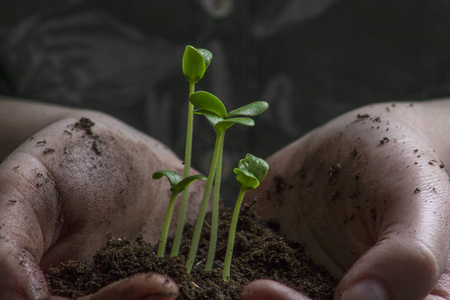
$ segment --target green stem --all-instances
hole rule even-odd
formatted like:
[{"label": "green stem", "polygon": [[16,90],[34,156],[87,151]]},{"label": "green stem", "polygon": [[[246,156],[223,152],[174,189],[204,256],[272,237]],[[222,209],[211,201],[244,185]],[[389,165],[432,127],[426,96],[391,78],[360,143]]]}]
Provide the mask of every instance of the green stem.
[{"label": "green stem", "polygon": [[188,257],[186,264],[186,268],[188,273],[190,273],[192,269],[198,249],[198,245],[200,240],[201,234],[202,229],[207,210],[216,169],[218,159],[219,155],[219,151],[222,133],[217,133],[213,156],[203,196],[199,212],[197,218],[191,243],[190,251]]},{"label": "green stem", "polygon": [[[173,243],[170,256],[173,257],[178,255],[180,248],[181,242],[185,221],[188,201],[189,193],[189,187],[185,187],[187,188],[183,190],[182,195],[178,220],[176,232]],[[193,124],[193,111],[194,107],[188,100],[188,112],[187,121],[186,142],[185,150],[184,167],[184,171],[183,178],[187,178],[190,174],[192,150]],[[194,93],[195,87],[195,83],[189,82],[189,97]]]},{"label": "green stem", "polygon": [[177,195],[177,193],[172,192],[172,193],[166,213],[164,221],[161,235],[161,239],[159,244],[157,256],[161,258],[164,256],[166,244],[167,242],[168,233],[171,221],[172,214],[175,200]]},{"label": "green stem", "polygon": [[216,250],[217,243],[218,221],[219,212],[220,190],[221,184],[222,166],[222,162],[224,142],[225,132],[223,132],[221,138],[217,164],[214,182],[212,209],[211,229],[210,236],[210,242],[209,246],[208,255],[205,268],[206,271],[211,271],[213,266]]},{"label": "green stem", "polygon": [[222,274],[223,280],[227,281],[229,276],[230,276],[231,262],[234,246],[235,236],[238,218],[243,198],[245,194],[245,190],[241,189],[236,203],[235,206],[233,214],[229,232],[228,241],[224,263],[223,272]]}]

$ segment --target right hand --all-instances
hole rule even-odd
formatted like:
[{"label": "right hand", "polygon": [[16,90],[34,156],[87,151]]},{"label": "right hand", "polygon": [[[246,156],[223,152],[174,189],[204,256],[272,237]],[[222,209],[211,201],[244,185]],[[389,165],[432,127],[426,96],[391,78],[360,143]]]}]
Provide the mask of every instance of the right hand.
[{"label": "right hand", "polygon": [[[443,166],[450,166],[450,140],[447,132],[450,127],[450,100],[409,104],[379,104],[358,109],[335,119],[274,154],[267,160],[271,167],[260,188],[247,194],[247,200],[259,199],[254,207],[264,216],[277,218],[280,223],[280,231],[289,238],[302,244],[309,255],[341,280],[337,288],[334,299],[409,299],[450,300],[450,188],[449,175]],[[245,299],[257,299],[262,293],[275,295],[265,299],[302,299],[300,294],[291,291],[272,282],[258,282],[248,287],[254,293],[247,293]]]}]

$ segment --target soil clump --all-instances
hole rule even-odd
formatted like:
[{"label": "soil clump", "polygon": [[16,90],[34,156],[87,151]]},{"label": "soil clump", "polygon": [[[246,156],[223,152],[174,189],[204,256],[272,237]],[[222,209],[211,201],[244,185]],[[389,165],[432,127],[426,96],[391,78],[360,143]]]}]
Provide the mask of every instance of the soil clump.
[{"label": "soil clump", "polygon": [[188,253],[193,230],[193,226],[186,226],[180,256],[171,258],[169,254],[172,240],[168,241],[167,253],[163,259],[156,257],[157,247],[146,242],[141,236],[132,241],[109,236],[106,245],[99,250],[90,262],[68,261],[50,269],[46,276],[51,294],[72,298],[88,295],[117,280],[145,272],[155,272],[168,275],[178,284],[180,291],[179,299],[240,299],[240,293],[243,286],[255,279],[273,279],[304,293],[313,299],[332,299],[337,282],[324,268],[313,263],[308,257],[300,245],[289,241],[278,233],[278,223],[274,220],[264,221],[257,216],[253,208],[244,207],[239,218],[232,263],[231,276],[227,282],[222,280],[222,263],[225,255],[231,212],[223,207],[221,213],[215,267],[210,273],[203,270],[207,255],[209,240],[209,215],[205,223],[195,265],[190,275],[185,272],[185,259]]}]

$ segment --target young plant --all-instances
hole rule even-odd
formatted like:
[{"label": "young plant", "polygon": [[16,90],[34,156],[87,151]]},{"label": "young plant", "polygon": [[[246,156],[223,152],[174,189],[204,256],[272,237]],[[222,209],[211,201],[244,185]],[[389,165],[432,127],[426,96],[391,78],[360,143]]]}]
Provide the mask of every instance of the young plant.
[{"label": "young plant", "polygon": [[233,169],[236,176],[236,178],[240,191],[233,213],[232,220],[230,226],[228,241],[222,274],[223,280],[227,281],[230,274],[231,262],[234,246],[235,236],[239,213],[244,196],[246,191],[257,188],[268,172],[269,166],[264,160],[247,153],[245,158],[239,161],[238,168]]},{"label": "young plant", "polygon": [[[189,98],[194,92],[196,83],[202,78],[212,59],[212,55],[211,52],[205,49],[198,49],[192,46],[186,46],[182,61],[182,67],[184,76],[189,83]],[[180,210],[176,232],[171,252],[171,256],[177,256],[179,252],[186,214],[189,192],[187,187],[182,193],[182,197],[180,206]],[[186,138],[184,165],[184,170],[183,177],[187,178],[190,174],[192,150],[193,116],[193,106],[189,101],[188,108]]]},{"label": "young plant", "polygon": [[211,164],[204,193],[196,223],[186,266],[188,273],[191,272],[196,255],[206,212],[213,182],[214,180],[214,192],[212,210],[211,233],[207,260],[205,270],[212,270],[216,250],[218,225],[219,203],[221,178],[222,160],[225,131],[234,124],[239,124],[247,126],[253,126],[255,121],[249,117],[259,115],[268,108],[268,103],[263,101],[256,101],[228,113],[223,103],[215,96],[210,93],[203,91],[192,93],[190,100],[191,103],[198,108],[195,113],[204,115],[213,127],[216,133],[216,141]]},{"label": "young plant", "polygon": [[159,179],[165,176],[168,180],[171,186],[171,195],[166,213],[163,224],[160,241],[157,254],[158,257],[163,257],[164,255],[167,241],[168,233],[171,221],[175,200],[177,196],[181,191],[186,189],[192,182],[199,179],[202,180],[207,180],[206,176],[202,175],[193,175],[183,178],[177,172],[170,170],[159,170],[153,174],[153,179]]}]

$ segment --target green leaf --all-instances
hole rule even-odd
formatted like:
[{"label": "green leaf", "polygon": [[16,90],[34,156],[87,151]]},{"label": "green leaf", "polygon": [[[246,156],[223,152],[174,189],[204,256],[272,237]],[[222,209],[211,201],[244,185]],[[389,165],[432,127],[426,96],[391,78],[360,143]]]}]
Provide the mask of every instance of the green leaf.
[{"label": "green leaf", "polygon": [[235,118],[229,118],[222,121],[220,122],[230,122],[246,126],[254,126],[255,124],[254,120],[252,118],[246,117],[237,117]]},{"label": "green leaf", "polygon": [[163,177],[164,176],[167,178],[172,188],[177,185],[181,180],[182,182],[182,176],[176,172],[172,170],[159,170],[153,174],[153,179],[159,179]]},{"label": "green leaf", "polygon": [[243,117],[224,119],[220,117],[215,114],[210,113],[207,111],[200,111],[200,113],[204,115],[209,122],[213,127],[216,132],[223,132],[230,127],[235,124],[238,124],[246,126],[254,126],[255,123],[253,119],[247,117]]},{"label": "green leaf", "polygon": [[159,179],[165,176],[168,180],[171,186],[171,191],[177,193],[177,194],[183,190],[188,186],[194,181],[199,179],[202,180],[206,180],[207,178],[206,176],[202,175],[192,175],[187,177],[183,179],[181,175],[176,172],[172,170],[159,170],[153,174],[153,179]]},{"label": "green leaf", "polygon": [[247,190],[251,190],[257,188],[260,184],[260,182],[250,173],[244,170],[239,169],[235,167],[234,172],[236,175],[236,179],[238,183],[240,189]]},{"label": "green leaf", "polygon": [[174,192],[179,193],[190,185],[193,181],[198,180],[207,180],[207,177],[203,175],[190,175],[182,180],[176,185],[171,188],[171,191]]},{"label": "green leaf", "polygon": [[211,115],[216,116],[216,117],[221,119],[222,120],[224,119],[218,116],[218,115],[214,113],[209,110],[201,109],[196,109],[193,111],[195,114],[204,115]]},{"label": "green leaf", "polygon": [[234,124],[234,122],[226,122],[226,119],[224,119],[216,115],[208,112],[205,112],[201,114],[203,114],[212,126],[216,132],[223,132]]},{"label": "green leaf", "polygon": [[197,48],[198,51],[202,56],[204,60],[205,64],[205,71],[209,66],[213,56],[211,52],[209,50],[200,48]]},{"label": "green leaf", "polygon": [[182,61],[182,67],[185,78],[190,82],[195,83],[199,81],[203,76],[206,70],[206,66],[205,61],[203,56],[195,47],[188,45],[185,50]]},{"label": "green leaf", "polygon": [[254,126],[255,123],[253,119],[246,117],[240,117],[236,118],[232,118],[226,119],[221,120],[214,125],[214,129],[218,132],[223,132],[230,127],[235,124],[238,124],[246,126]]},{"label": "green leaf", "polygon": [[214,128],[220,122],[224,120],[224,119],[213,113],[211,113],[208,111],[207,111],[202,112],[202,113],[212,126]]},{"label": "green leaf", "polygon": [[225,122],[225,120],[217,123],[214,127],[215,131],[218,132],[223,132],[225,131],[233,125],[236,123],[232,122]]},{"label": "green leaf", "polygon": [[266,110],[268,109],[269,105],[267,102],[263,101],[256,101],[241,107],[234,110],[229,113],[229,116],[236,116],[240,115],[243,116],[256,116],[262,113]]},{"label": "green leaf", "polygon": [[226,119],[228,116],[226,109],[224,105],[217,97],[212,94],[208,92],[203,91],[199,91],[193,93],[190,97],[190,101],[193,105],[201,110],[205,110],[215,114],[224,119]]},{"label": "green leaf", "polygon": [[263,159],[257,157],[250,154],[247,154],[245,158],[239,161],[238,168],[233,169],[235,174],[238,184],[241,189],[248,190],[254,189],[259,186],[260,183],[264,178],[268,172],[269,166]]}]

